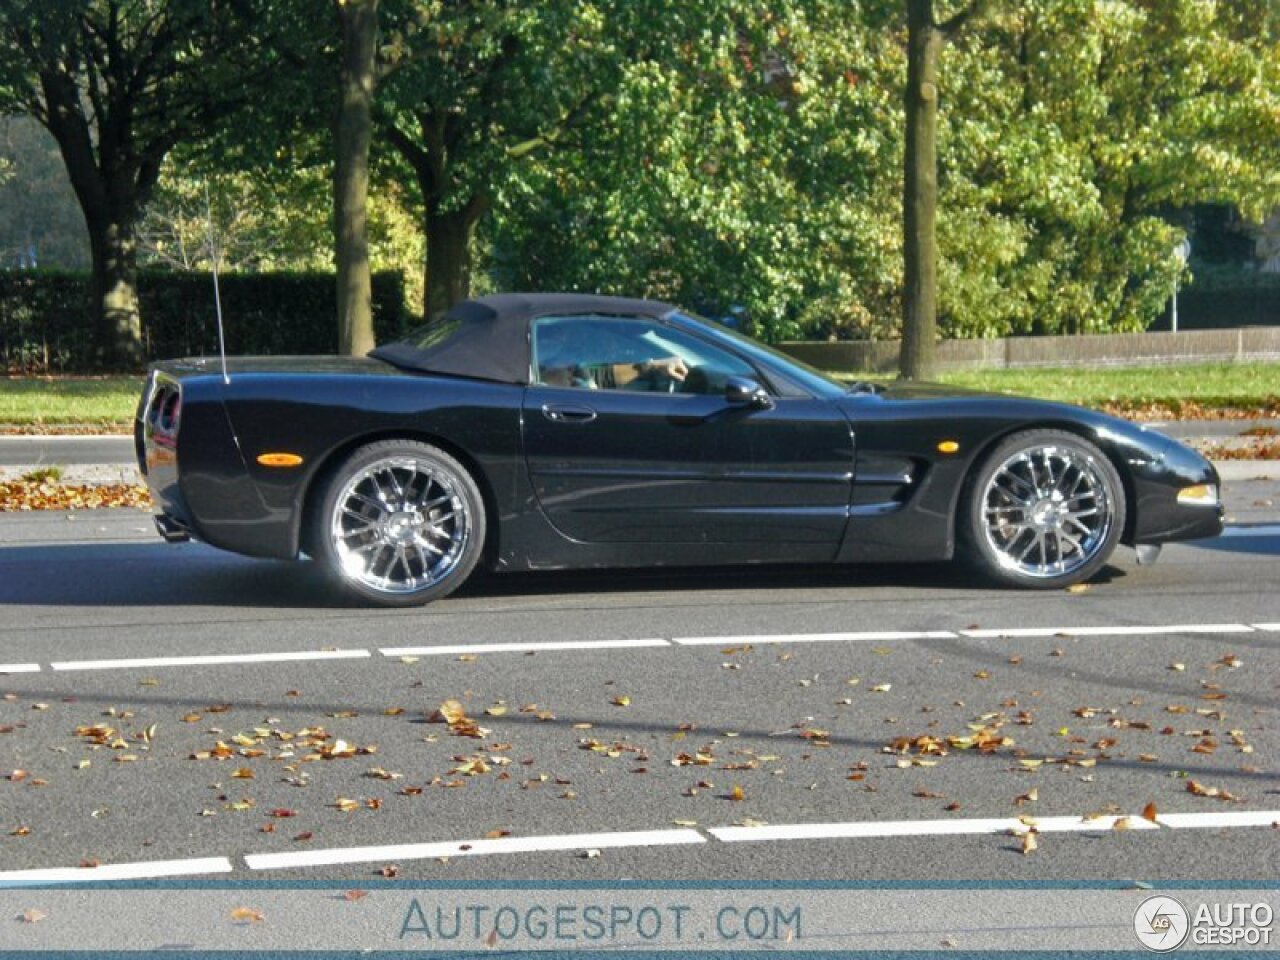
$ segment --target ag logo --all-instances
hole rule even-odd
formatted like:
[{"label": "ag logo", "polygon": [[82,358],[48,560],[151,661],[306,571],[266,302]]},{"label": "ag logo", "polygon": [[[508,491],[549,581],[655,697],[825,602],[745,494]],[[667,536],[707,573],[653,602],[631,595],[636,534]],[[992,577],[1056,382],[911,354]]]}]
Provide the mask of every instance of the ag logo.
[{"label": "ag logo", "polygon": [[1144,947],[1156,952],[1169,952],[1180,946],[1188,936],[1190,924],[1189,914],[1180,902],[1169,896],[1159,895],[1148,898],[1139,905],[1134,916],[1134,931]]}]

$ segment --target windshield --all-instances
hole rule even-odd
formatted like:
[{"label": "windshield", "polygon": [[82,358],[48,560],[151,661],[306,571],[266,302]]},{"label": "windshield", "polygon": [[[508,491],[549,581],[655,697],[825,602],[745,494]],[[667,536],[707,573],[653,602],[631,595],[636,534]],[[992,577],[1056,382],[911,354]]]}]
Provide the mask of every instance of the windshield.
[{"label": "windshield", "polygon": [[717,336],[731,340],[738,351],[771,367],[781,367],[784,373],[799,384],[818,396],[844,395],[849,389],[847,384],[830,376],[824,372],[786,353],[752,339],[729,328],[694,314],[681,311],[676,316],[710,330]]}]

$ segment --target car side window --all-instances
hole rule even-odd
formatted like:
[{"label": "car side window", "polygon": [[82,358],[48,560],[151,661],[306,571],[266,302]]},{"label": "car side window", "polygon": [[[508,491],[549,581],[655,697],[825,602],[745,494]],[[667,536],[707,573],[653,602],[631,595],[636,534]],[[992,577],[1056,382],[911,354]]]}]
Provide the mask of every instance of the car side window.
[{"label": "car side window", "polygon": [[729,376],[756,377],[754,369],[743,360],[672,327],[649,318],[594,316],[544,317],[535,320],[532,327],[532,346],[535,382],[549,386],[695,394],[723,393]]}]

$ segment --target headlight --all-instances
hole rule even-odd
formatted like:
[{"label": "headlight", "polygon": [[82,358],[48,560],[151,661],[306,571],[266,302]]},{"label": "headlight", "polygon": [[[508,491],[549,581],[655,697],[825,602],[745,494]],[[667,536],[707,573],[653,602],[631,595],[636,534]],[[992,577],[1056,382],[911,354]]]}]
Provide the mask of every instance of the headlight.
[{"label": "headlight", "polygon": [[1200,506],[1215,506],[1219,504],[1219,496],[1217,484],[1198,484],[1182,488],[1177,495],[1177,501],[1181,504]]}]

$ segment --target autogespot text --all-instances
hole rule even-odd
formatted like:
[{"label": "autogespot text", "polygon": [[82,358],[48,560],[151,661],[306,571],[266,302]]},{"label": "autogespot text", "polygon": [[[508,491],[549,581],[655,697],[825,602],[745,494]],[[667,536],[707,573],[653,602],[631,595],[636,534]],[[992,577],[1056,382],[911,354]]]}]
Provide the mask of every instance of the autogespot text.
[{"label": "autogespot text", "polygon": [[709,909],[683,904],[651,904],[563,903],[542,905],[438,904],[415,897],[407,907],[399,933],[403,942],[435,943],[470,940],[489,945],[519,941],[545,944],[714,941],[736,943],[770,941],[793,943],[802,938],[802,912],[800,906],[724,905]]}]

